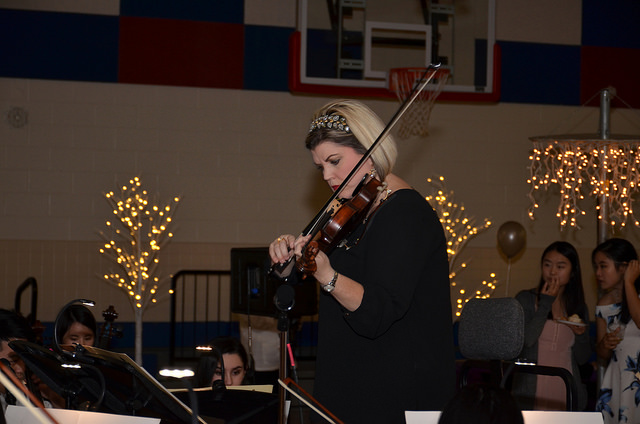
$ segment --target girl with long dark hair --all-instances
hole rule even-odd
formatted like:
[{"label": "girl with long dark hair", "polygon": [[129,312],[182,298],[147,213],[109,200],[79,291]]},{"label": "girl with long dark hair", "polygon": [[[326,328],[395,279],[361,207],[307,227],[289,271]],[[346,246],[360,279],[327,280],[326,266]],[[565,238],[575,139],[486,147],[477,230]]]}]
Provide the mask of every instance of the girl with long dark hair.
[{"label": "girl with long dark hair", "polygon": [[[516,297],[523,307],[525,314],[525,340],[521,358],[531,361],[541,365],[565,368],[573,374],[578,386],[578,404],[580,411],[586,407],[587,395],[585,386],[581,383],[579,365],[586,363],[591,354],[588,330],[588,310],[584,297],[579,257],[575,248],[569,242],[555,241],[544,250],[541,260],[541,277],[537,288],[520,292]],[[517,386],[518,400],[522,409],[555,410],[566,410],[566,389],[562,380],[556,377],[539,375],[523,375],[518,377]]]}]

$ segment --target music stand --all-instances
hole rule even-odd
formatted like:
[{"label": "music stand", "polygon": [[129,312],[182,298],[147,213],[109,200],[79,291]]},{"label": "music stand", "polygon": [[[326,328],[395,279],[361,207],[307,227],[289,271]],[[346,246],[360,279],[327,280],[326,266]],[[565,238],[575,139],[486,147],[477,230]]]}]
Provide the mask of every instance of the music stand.
[{"label": "music stand", "polygon": [[[65,396],[64,388],[57,382],[64,381],[66,386],[73,382],[76,389],[76,395],[90,402],[96,402],[103,397],[98,411],[124,415],[160,418],[162,423],[173,424],[183,423],[187,424],[192,422],[193,417],[190,409],[167,390],[145,370],[137,364],[127,355],[87,346],[77,346],[75,352],[69,352],[59,355],[36,344],[24,341],[13,341],[9,344],[14,350],[42,380],[61,396]],[[60,371],[62,364],[76,364],[77,368],[66,368]],[[97,372],[104,378],[104,387],[100,387],[99,379]],[[202,419],[198,417],[199,422],[204,423]]]},{"label": "music stand", "polygon": [[96,371],[87,367],[83,368],[67,360],[52,350],[31,342],[21,340],[9,341],[9,346],[23,359],[29,371],[35,374],[52,390],[65,399],[67,409],[80,409],[82,404],[90,403],[99,407],[104,397],[104,385],[99,382],[100,378],[96,376]]},{"label": "music stand", "polygon": [[[247,390],[236,390],[228,386],[226,391],[219,393],[214,393],[211,388],[197,388],[193,390],[197,399],[200,416],[204,418],[210,424],[278,424],[278,396],[269,393]],[[189,392],[183,389],[171,392],[178,398],[186,402],[189,398]]]}]

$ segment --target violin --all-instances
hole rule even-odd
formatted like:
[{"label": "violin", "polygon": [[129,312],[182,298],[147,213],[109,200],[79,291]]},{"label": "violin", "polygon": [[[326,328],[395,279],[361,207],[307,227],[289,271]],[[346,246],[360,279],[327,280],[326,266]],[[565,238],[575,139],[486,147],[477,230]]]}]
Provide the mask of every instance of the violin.
[{"label": "violin", "polygon": [[350,199],[343,203],[338,210],[333,213],[326,221],[319,232],[317,239],[310,241],[304,249],[303,254],[296,262],[296,268],[305,275],[312,274],[317,270],[317,266],[315,262],[315,258],[318,252],[322,251],[327,254],[351,233],[359,223],[363,221],[369,212],[379,192],[378,188],[383,184],[372,175],[374,174],[368,174],[355,190],[356,194]]},{"label": "violin", "polygon": [[[418,84],[416,84],[413,90],[374,142],[325,204],[318,214],[302,232],[302,236],[312,235],[313,240],[308,243],[303,250],[303,255],[296,263],[296,267],[304,276],[314,273],[317,269],[315,258],[318,252],[322,251],[327,254],[351,232],[367,215],[377,196],[378,188],[383,184],[370,173],[357,187],[351,199],[341,205],[338,210],[334,212],[334,203],[338,195],[360,169],[376,148],[385,138],[426,86],[433,79],[440,64],[431,64],[425,71]],[[281,275],[288,266],[291,260],[283,264],[277,264],[271,269]],[[315,236],[319,233],[321,234],[316,241]],[[431,75],[427,76],[430,71]]]}]

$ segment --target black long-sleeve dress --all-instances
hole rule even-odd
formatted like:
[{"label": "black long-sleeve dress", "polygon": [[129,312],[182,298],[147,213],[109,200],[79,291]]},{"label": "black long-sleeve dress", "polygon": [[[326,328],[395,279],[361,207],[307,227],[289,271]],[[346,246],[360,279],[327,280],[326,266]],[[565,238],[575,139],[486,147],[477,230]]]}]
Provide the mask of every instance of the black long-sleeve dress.
[{"label": "black long-sleeve dress", "polygon": [[355,312],[348,312],[329,294],[322,292],[320,301],[319,336],[314,389],[314,397],[345,423],[405,423],[404,410],[441,410],[445,402],[453,396],[455,387],[455,369],[447,254],[444,232],[435,212],[424,198],[415,190],[405,189],[393,193],[370,218],[368,225],[363,224],[351,234],[346,245],[335,249],[329,256],[334,270],[364,285],[364,296],[360,307]]}]

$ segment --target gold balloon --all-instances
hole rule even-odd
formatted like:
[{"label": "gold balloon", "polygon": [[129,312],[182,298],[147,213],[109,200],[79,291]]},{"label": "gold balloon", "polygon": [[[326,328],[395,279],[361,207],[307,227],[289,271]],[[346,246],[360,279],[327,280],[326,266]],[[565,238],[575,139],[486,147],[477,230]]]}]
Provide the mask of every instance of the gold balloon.
[{"label": "gold balloon", "polygon": [[508,221],[501,225],[498,231],[497,238],[498,244],[501,250],[505,255],[506,257],[510,259],[517,255],[523,248],[526,242],[526,232],[524,228],[520,223],[513,221]]}]

